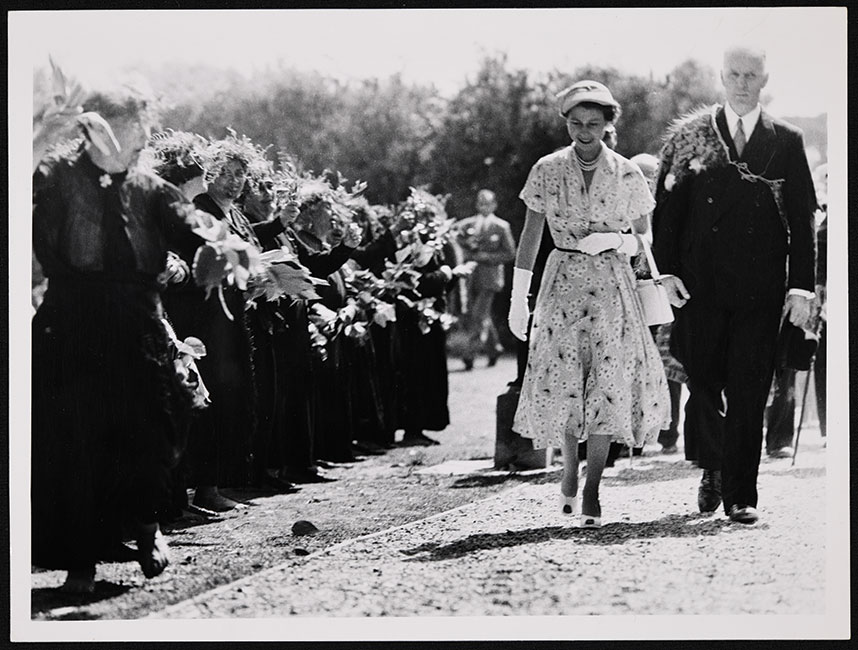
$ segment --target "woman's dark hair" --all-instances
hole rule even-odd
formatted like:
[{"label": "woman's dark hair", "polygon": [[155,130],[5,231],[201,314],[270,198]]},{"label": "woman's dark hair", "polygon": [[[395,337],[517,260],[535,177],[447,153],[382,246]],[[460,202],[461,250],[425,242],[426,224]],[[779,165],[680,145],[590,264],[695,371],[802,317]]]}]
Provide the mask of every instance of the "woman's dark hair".
[{"label": "woman's dark hair", "polygon": [[[601,110],[606,121],[613,123],[618,119],[621,113],[620,107],[609,106],[593,102],[584,101],[576,105],[576,107],[581,107],[592,110]],[[569,112],[567,112],[566,116],[568,119]]]},{"label": "woman's dark hair", "polygon": [[155,170],[160,177],[177,186],[179,186],[193,179],[203,175],[205,171],[200,165],[194,162],[186,164],[182,164],[176,159],[161,162]]}]

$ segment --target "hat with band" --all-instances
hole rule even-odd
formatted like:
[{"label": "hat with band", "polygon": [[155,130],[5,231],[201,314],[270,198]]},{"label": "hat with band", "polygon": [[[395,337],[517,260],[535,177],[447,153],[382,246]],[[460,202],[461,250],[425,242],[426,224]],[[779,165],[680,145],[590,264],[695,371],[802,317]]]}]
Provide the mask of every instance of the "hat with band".
[{"label": "hat with band", "polygon": [[580,104],[585,102],[589,102],[601,105],[619,108],[619,104],[613,97],[609,89],[603,84],[599,82],[590,80],[583,80],[576,83],[557,93],[556,98],[558,102],[559,111],[561,116],[565,117],[571,109]]}]

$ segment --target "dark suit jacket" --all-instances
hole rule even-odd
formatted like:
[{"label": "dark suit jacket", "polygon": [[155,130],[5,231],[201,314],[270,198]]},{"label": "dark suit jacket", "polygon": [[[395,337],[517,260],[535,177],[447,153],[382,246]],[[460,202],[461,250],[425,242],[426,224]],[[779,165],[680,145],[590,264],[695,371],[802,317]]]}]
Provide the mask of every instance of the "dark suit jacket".
[{"label": "dark suit jacket", "polygon": [[[745,162],[751,172],[769,179],[783,179],[784,215],[780,214],[771,190],[764,182],[743,180],[733,164],[690,174],[668,191],[663,184],[671,162],[663,159],[656,192],[657,204],[653,215],[654,253],[660,272],[680,276],[694,299],[710,299],[730,308],[781,303],[786,287],[814,291],[815,240],[814,225],[815,196],[800,129],[772,117],[763,111],[739,162]],[[737,158],[722,107],[716,113],[716,123],[729,147],[731,160]]]}]

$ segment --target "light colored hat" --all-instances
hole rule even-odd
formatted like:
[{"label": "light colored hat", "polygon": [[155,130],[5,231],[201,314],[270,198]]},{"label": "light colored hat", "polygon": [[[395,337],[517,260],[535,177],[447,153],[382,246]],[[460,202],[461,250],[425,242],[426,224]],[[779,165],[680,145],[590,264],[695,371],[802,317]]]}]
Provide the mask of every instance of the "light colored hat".
[{"label": "light colored hat", "polygon": [[585,102],[590,102],[606,106],[610,106],[616,108],[620,107],[619,103],[614,99],[609,89],[603,84],[599,82],[590,80],[582,80],[557,93],[556,98],[558,101],[559,112],[561,116],[565,117],[570,110],[579,104]]}]

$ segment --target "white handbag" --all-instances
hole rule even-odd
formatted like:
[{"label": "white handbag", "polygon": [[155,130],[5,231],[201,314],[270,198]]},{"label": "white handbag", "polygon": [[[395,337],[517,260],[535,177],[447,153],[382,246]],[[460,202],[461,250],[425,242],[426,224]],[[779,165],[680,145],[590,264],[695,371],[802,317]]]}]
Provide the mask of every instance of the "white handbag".
[{"label": "white handbag", "polygon": [[650,326],[673,322],[674,318],[673,310],[669,300],[666,288],[662,285],[661,276],[658,270],[648,241],[638,234],[638,239],[647,261],[651,275],[651,279],[638,279],[636,284],[637,294],[641,304],[645,325]]}]

